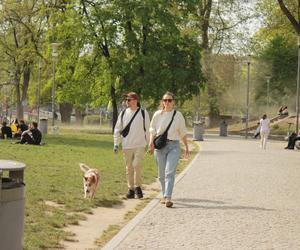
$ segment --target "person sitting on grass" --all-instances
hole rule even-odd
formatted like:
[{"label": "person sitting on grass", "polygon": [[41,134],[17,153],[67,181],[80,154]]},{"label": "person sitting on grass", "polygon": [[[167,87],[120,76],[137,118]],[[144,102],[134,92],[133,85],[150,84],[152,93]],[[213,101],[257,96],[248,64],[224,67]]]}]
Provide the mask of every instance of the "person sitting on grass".
[{"label": "person sitting on grass", "polygon": [[24,120],[20,120],[20,125],[19,123],[18,131],[14,134],[14,138],[21,138],[22,133],[27,130],[28,130],[28,125],[25,124]]},{"label": "person sitting on grass", "polygon": [[8,138],[12,138],[12,132],[11,127],[7,126],[7,125],[6,121],[4,121],[2,122],[1,133],[1,138],[4,139]]},{"label": "person sitting on grass", "polygon": [[285,149],[289,149],[293,150],[295,146],[296,141],[299,140],[300,140],[300,133],[299,131],[298,136],[294,131],[288,138],[288,144],[285,148]]},{"label": "person sitting on grass", "polygon": [[42,135],[38,128],[38,124],[37,122],[33,122],[29,125],[29,129],[23,132],[21,136],[21,139],[19,143],[22,144],[40,145],[42,139]]},{"label": "person sitting on grass", "polygon": [[281,112],[281,117],[285,117],[289,115],[288,108],[286,105]]}]

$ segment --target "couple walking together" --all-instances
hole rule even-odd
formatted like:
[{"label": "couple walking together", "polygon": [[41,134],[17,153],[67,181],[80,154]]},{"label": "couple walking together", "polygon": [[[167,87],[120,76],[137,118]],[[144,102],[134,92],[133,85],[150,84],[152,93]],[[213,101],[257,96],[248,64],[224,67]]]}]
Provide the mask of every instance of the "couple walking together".
[{"label": "couple walking together", "polygon": [[[126,104],[127,108],[120,113],[114,131],[114,153],[118,152],[119,139],[122,138],[122,148],[124,159],[126,166],[126,171],[128,190],[126,197],[130,199],[135,197],[135,195],[139,198],[143,198],[142,185],[142,164],[145,148],[148,145],[149,154],[153,154],[158,168],[158,175],[161,186],[162,198],[160,202],[168,207],[173,207],[172,196],[176,171],[180,156],[180,140],[182,140],[184,147],[184,156],[189,158],[189,151],[186,134],[187,132],[184,117],[180,112],[174,109],[174,95],[168,91],[162,97],[160,109],[154,113],[151,122],[147,111],[140,108],[138,95],[134,92],[131,92],[126,95]],[[160,135],[164,134],[165,131],[167,135],[167,141],[165,146],[159,149],[155,148],[154,141]]]}]

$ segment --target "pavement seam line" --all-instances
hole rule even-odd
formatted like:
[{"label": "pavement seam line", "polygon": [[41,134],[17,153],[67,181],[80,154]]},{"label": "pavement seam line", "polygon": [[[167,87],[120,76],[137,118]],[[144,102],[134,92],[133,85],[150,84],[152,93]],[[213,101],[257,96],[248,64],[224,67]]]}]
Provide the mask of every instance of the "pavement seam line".
[{"label": "pavement seam line", "polygon": [[[113,237],[102,249],[103,250],[111,250],[116,248],[137,225],[155,206],[159,203],[161,194],[159,193],[149,204],[131,220]],[[200,148],[199,150],[192,161],[188,164],[186,168],[176,177],[174,186],[183,178],[197,159],[200,153]]]}]

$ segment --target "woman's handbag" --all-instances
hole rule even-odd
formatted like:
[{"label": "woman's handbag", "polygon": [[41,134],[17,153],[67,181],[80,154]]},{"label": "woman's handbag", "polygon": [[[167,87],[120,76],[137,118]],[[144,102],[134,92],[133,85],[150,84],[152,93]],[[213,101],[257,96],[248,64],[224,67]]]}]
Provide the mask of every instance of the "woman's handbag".
[{"label": "woman's handbag", "polygon": [[171,120],[168,126],[164,132],[165,133],[163,133],[155,138],[153,142],[154,144],[154,148],[157,149],[161,149],[166,146],[167,142],[168,131],[174,119],[175,113],[176,115],[176,111],[175,109]]}]

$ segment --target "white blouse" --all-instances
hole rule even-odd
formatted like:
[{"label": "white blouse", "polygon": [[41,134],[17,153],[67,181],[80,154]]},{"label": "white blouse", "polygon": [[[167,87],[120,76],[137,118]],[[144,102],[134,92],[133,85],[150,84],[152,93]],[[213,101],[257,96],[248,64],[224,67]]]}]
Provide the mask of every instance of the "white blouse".
[{"label": "white blouse", "polygon": [[[155,137],[164,133],[172,118],[174,110],[168,112],[161,110],[159,110],[154,113],[150,125],[150,134],[151,134]],[[187,133],[186,125],[185,124],[185,120],[183,116],[180,112],[176,110],[176,115],[175,113],[174,119],[171,126],[168,131],[168,139],[171,140],[178,140],[184,137]]]},{"label": "white blouse", "polygon": [[260,122],[260,131],[264,131],[265,132],[269,131],[270,121],[267,117],[266,119],[261,119]]}]

